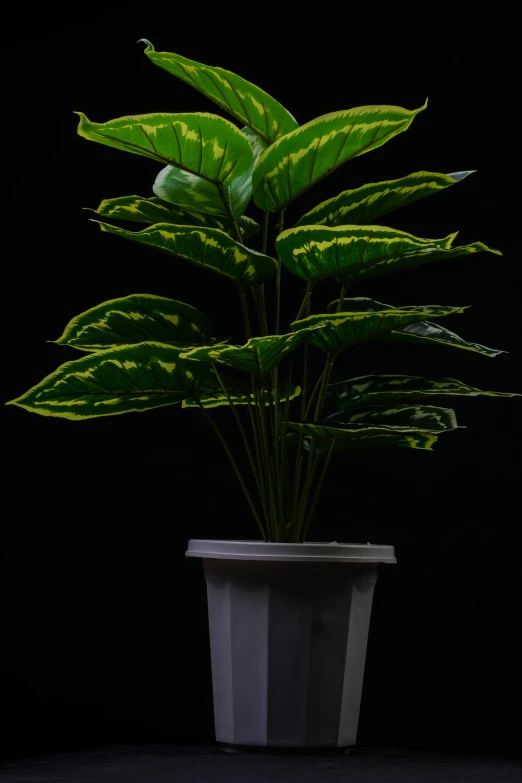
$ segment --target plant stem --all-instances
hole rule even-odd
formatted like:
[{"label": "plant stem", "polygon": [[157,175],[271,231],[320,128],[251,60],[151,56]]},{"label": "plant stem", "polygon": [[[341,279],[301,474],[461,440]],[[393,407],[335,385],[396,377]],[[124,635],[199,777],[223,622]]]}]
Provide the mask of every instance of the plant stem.
[{"label": "plant stem", "polygon": [[261,488],[259,475],[251,452],[250,445],[238,413],[234,404],[218,370],[216,363],[213,361],[212,366],[213,368],[219,383],[226,397],[235,419],[246,449],[252,471],[255,479],[263,509],[266,519],[267,515],[267,511],[263,492]]},{"label": "plant stem", "polygon": [[334,448],[335,440],[332,440],[329,451],[318,482],[316,488],[310,509],[306,519],[302,533],[299,537],[303,542],[305,540],[316,505],[321,492],[322,486],[331,458]]},{"label": "plant stem", "polygon": [[346,284],[342,286],[340,296],[338,303],[336,312],[340,312],[342,308],[343,302],[344,299],[348,288],[348,284]]},{"label": "plant stem", "polygon": [[226,441],[217,425],[209,415],[199,399],[200,398],[195,398],[199,406],[203,412],[209,423],[221,442],[229,458],[239,480],[255,518],[264,540],[264,541],[268,541],[260,518],[249,491],[244,481],[243,477],[231,452]]},{"label": "plant stem", "polygon": [[270,516],[267,504],[269,502],[268,487],[268,477],[266,473],[263,454],[261,449],[259,428],[258,421],[258,414],[255,403],[253,405],[250,400],[250,395],[248,395],[248,401],[247,406],[251,422],[254,439],[257,461],[259,478],[262,494],[262,500],[265,517],[266,526],[268,532],[270,529]]},{"label": "plant stem", "polygon": [[333,364],[338,352],[329,352],[327,356],[325,367],[323,372],[321,388],[315,412],[314,422],[318,421],[320,415],[321,415],[328,384],[330,377]]},{"label": "plant stem", "polygon": [[245,330],[247,340],[251,338],[252,336],[247,304],[246,299],[244,288],[240,287],[239,290],[242,308],[244,320]]},{"label": "plant stem", "polygon": [[306,509],[306,505],[308,498],[319,455],[316,456],[316,442],[314,438],[312,438],[308,459],[307,467],[303,489],[299,502],[295,522],[298,529],[302,528],[302,525]]},{"label": "plant stem", "polygon": [[[253,386],[256,403],[256,411],[258,412],[263,454],[264,456],[268,487],[268,500],[270,505],[271,517],[271,528],[275,526],[277,517],[274,484],[275,479],[270,459],[268,444],[268,436],[266,424],[266,419],[265,402],[258,385],[253,379]],[[272,529],[272,536],[275,536],[275,529]]]},{"label": "plant stem", "polygon": [[263,216],[262,241],[261,252],[266,255],[267,250],[267,246],[269,223],[269,218],[270,214],[269,210],[265,210]]},{"label": "plant stem", "polygon": [[319,376],[309,401],[305,412],[304,417],[302,415],[302,421],[307,421],[310,410],[315,396],[321,384],[323,378],[324,370]]},{"label": "plant stem", "polygon": [[261,287],[259,286],[251,287],[252,295],[262,337],[267,335],[267,326],[266,313],[263,302],[264,298],[264,292],[261,292]]},{"label": "plant stem", "polygon": [[[282,263],[278,254],[277,257],[277,265],[278,263],[276,282],[276,308],[275,321],[274,334],[278,336],[280,325],[280,299],[281,273]],[[283,208],[278,211],[278,222],[276,228],[277,235],[283,231],[285,209]]]},{"label": "plant stem", "polygon": [[310,299],[313,288],[315,284],[309,281],[307,285],[304,297],[299,310],[294,320],[295,321],[299,320],[305,308],[308,308],[308,313],[309,311],[310,303]]}]

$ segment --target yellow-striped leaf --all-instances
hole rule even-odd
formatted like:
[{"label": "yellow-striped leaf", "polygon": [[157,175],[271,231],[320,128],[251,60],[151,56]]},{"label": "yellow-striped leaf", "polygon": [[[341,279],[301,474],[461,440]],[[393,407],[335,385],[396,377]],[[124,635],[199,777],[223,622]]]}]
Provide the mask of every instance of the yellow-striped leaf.
[{"label": "yellow-striped leaf", "polygon": [[474,171],[467,171],[445,174],[420,171],[399,179],[367,184],[356,189],[344,191],[337,196],[321,203],[301,217],[293,227],[305,225],[324,225],[334,227],[348,224],[355,225],[374,223],[376,219],[406,205],[424,198],[446,188],[463,179]]},{"label": "yellow-striped leaf", "polygon": [[254,200],[257,206],[265,210],[275,210],[286,206],[315,183],[349,160],[378,147],[408,128],[416,115],[426,107],[426,102],[421,108],[412,111],[393,106],[365,106],[323,115],[288,133],[277,141],[264,152],[256,165],[253,176]]},{"label": "yellow-striped leaf", "polygon": [[304,226],[283,231],[276,240],[276,247],[284,265],[293,273],[310,282],[316,282],[324,278],[334,276],[340,277],[354,270],[369,269],[378,264],[390,263],[408,252],[421,251],[426,254],[436,248],[449,248],[457,234],[453,233],[442,239],[423,239],[399,230],[378,226],[363,226],[348,225],[343,227]]},{"label": "yellow-striped leaf", "polygon": [[317,424],[288,422],[287,427],[304,435],[304,448],[309,451],[312,440],[316,442],[316,450],[320,453],[328,452],[333,442],[333,451],[339,451],[389,445],[415,449],[430,450],[440,434],[457,428],[454,411],[433,406],[397,406],[393,408],[373,409],[356,414],[338,413]]},{"label": "yellow-striped leaf", "polygon": [[219,67],[211,67],[176,54],[165,52],[156,52],[153,45],[147,39],[142,39],[147,45],[145,53],[152,62],[195,88],[254,131],[268,144],[297,127],[297,123],[293,116],[280,104],[263,90],[232,72]]},{"label": "yellow-striped leaf", "polygon": [[[180,168],[175,168],[168,166],[159,172],[152,189],[159,198],[185,209],[212,215],[216,217],[228,217],[230,210],[234,216],[242,215],[248,204],[252,195],[252,167],[232,183],[230,190],[231,207],[224,202],[222,192],[215,183]],[[255,164],[266,147],[263,141],[249,128],[244,128],[240,131],[250,143]]]},{"label": "yellow-striped leaf", "polygon": [[455,379],[447,378],[436,379],[417,376],[388,374],[384,375],[367,375],[328,385],[328,391],[334,399],[339,410],[343,411],[363,406],[378,406],[419,399],[428,396],[480,396],[507,397],[522,396],[521,394],[484,391]]},{"label": "yellow-striped leaf", "polygon": [[101,230],[153,247],[219,274],[239,284],[250,285],[270,279],[277,268],[277,262],[270,257],[246,247],[219,230],[211,228],[198,228],[190,226],[175,226],[165,223],[156,224],[135,233],[106,223],[99,222]]},{"label": "yellow-striped leaf", "polygon": [[494,250],[479,242],[470,245],[451,248],[456,232],[441,239],[422,239],[401,231],[381,226],[362,226],[348,225],[339,227],[315,226],[303,226],[286,230],[279,235],[276,246],[283,263],[291,272],[313,283],[327,277],[334,276],[344,285],[361,279],[437,260],[450,259],[483,251],[501,255],[500,251]]},{"label": "yellow-striped leaf", "polygon": [[[102,124],[92,123],[83,113],[79,112],[80,120],[77,132],[86,139],[150,158],[206,180],[220,196],[223,203],[222,214],[240,215],[245,209],[251,194],[251,177],[254,164],[254,156],[250,141],[231,122],[215,115],[204,113],[176,114],[153,114],[121,117]],[[204,202],[196,206],[185,201],[178,202],[169,196],[168,201],[196,211],[206,211]],[[156,196],[165,197],[155,190]]]},{"label": "yellow-striped leaf", "polygon": [[81,419],[143,411],[180,402],[188,397],[206,393],[216,388],[216,380],[210,367],[201,363],[180,358],[180,349],[154,342],[147,342],[136,345],[104,350],[64,364],[34,387],[20,397],[9,402],[35,413],[69,419]]},{"label": "yellow-striped leaf", "polygon": [[302,329],[308,329],[315,326],[323,326],[321,330],[311,333],[308,339],[312,344],[325,351],[333,353],[358,342],[377,337],[392,329],[420,321],[429,316],[438,318],[444,316],[463,312],[464,308],[454,307],[425,306],[421,307],[408,307],[392,309],[376,312],[331,313],[312,315],[306,318],[292,323],[291,328],[298,333]]},{"label": "yellow-striped leaf", "polygon": [[260,377],[268,373],[305,340],[313,332],[322,328],[315,326],[293,333],[250,338],[244,346],[234,345],[221,345],[208,348],[198,348],[181,353],[181,356],[204,362],[214,362],[236,368]]},{"label": "yellow-striped leaf", "polygon": [[256,133],[248,127],[241,128],[241,133],[243,133],[249,141],[252,147],[252,152],[253,150],[255,165],[257,162],[261,156],[267,148],[267,143]]},{"label": "yellow-striped leaf", "polygon": [[[379,339],[396,341],[404,341],[420,344],[449,346],[471,351],[493,358],[505,351],[490,348],[475,343],[469,342],[447,329],[429,321],[421,321],[410,325],[399,330],[395,330],[379,335]],[[394,308],[390,306],[365,297],[356,297],[354,298],[344,298],[341,310],[345,312],[373,312]],[[337,312],[339,300],[335,300],[328,305],[327,312]]]},{"label": "yellow-striped leaf", "polygon": [[[221,389],[214,392],[200,396],[200,401],[203,407],[208,408],[230,405],[226,395]],[[245,391],[237,390],[230,391],[227,386],[230,398],[234,405],[240,405],[255,404],[255,400],[252,394]],[[287,400],[287,382],[279,384],[279,399],[281,403]],[[291,383],[289,401],[299,396],[301,392],[301,387]],[[261,392],[265,405],[270,405],[273,400],[269,391],[264,388]],[[199,407],[197,402],[191,399],[187,399],[182,402],[182,407]]]},{"label": "yellow-striped leaf", "polygon": [[329,426],[344,425],[354,423],[369,425],[374,424],[387,426],[410,427],[418,427],[422,430],[432,432],[442,432],[458,428],[455,413],[452,409],[429,405],[412,405],[404,404],[391,407],[372,407],[362,410],[351,410],[335,413],[325,419],[324,423]]},{"label": "yellow-striped leaf", "polygon": [[54,342],[67,345],[86,351],[97,351],[113,347],[152,341],[179,347],[202,345],[212,343],[213,327],[209,319],[198,309],[182,302],[158,296],[142,294],[137,294],[107,301],[73,318],[66,327],[62,336]]},{"label": "yellow-striped leaf", "polygon": [[[200,226],[208,228],[217,228],[235,237],[235,230],[232,222],[224,217],[213,216],[180,208],[157,197],[147,198],[133,195],[103,200],[96,210],[90,210],[103,217],[118,219],[149,224],[164,223],[170,223],[176,225],[183,225]],[[261,228],[257,222],[242,214],[237,220],[243,239],[247,239],[260,232]]]}]

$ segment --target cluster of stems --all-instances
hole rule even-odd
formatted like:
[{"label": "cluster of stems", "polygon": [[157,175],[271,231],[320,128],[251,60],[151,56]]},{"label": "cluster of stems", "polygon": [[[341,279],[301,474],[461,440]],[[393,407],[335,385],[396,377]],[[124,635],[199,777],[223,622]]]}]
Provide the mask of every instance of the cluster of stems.
[{"label": "cluster of stems", "polygon": [[[200,407],[222,444],[240,482],[264,541],[297,543],[305,540],[334,448],[333,440],[327,451],[321,451],[313,437],[305,440],[302,432],[293,436],[297,441],[296,454],[289,453],[289,430],[286,425],[289,419],[291,389],[294,360],[293,354],[289,360],[285,399],[280,399],[279,370],[277,366],[265,375],[251,375],[251,394],[247,393],[248,405],[235,406],[215,362],[213,368],[238,427],[257,489],[259,500],[255,501],[222,431],[201,403]],[[325,366],[308,400],[308,343],[304,342],[303,373],[300,400],[300,422],[319,421],[321,417],[332,367],[336,353],[327,354]],[[269,334],[265,307],[264,284],[250,287],[261,337]],[[280,335],[281,259],[277,255],[276,293],[274,335]],[[253,336],[247,298],[245,289],[240,286],[239,291],[247,340]],[[309,282],[296,319],[310,315],[310,304],[313,285]],[[264,214],[262,237],[262,252],[266,254],[270,214],[267,210]],[[248,409],[252,433],[250,437],[246,433],[238,409]],[[276,230],[277,235],[283,230],[284,209],[278,212]],[[234,221],[238,241],[242,242],[238,224]],[[343,288],[339,302],[340,309],[345,292]],[[316,403],[312,418],[314,399]],[[322,470],[318,473],[322,461]]]}]

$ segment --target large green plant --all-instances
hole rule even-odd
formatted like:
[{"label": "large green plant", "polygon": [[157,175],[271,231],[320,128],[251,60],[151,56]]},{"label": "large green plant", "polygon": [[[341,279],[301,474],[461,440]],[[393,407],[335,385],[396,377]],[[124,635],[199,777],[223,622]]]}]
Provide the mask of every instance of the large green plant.
[{"label": "large green plant", "polygon": [[[502,352],[467,341],[432,321],[466,309],[462,307],[426,306],[393,307],[363,297],[347,298],[351,282],[435,260],[469,255],[480,251],[501,254],[479,242],[454,248],[455,233],[442,239],[428,239],[376,224],[385,214],[453,185],[472,172],[448,174],[417,172],[396,180],[368,184],[325,201],[301,217],[293,228],[283,230],[286,207],[305,191],[347,161],[380,146],[407,129],[426,104],[413,111],[393,106],[365,106],[323,115],[301,126],[285,108],[261,89],[233,73],[169,53],[157,52],[147,40],[145,52],[152,62],[196,88],[245,127],[208,113],[130,115],[98,125],[81,113],[78,133],[87,139],[161,162],[152,197],[124,196],[103,201],[96,211],[99,216],[146,224],[141,230],[127,230],[99,220],[101,230],[153,247],[227,278],[237,289],[243,313],[246,343],[238,345],[216,339],[210,318],[194,307],[177,300],[140,294],[107,301],[74,318],[56,342],[75,347],[86,355],[61,367],[12,403],[39,414],[80,420],[181,403],[182,407],[199,407],[223,444],[241,483],[264,540],[300,542],[304,541],[333,451],[384,445],[430,450],[440,434],[457,428],[454,410],[427,404],[427,396],[514,395],[481,391],[458,380],[397,375],[365,376],[330,385],[331,368],[342,351],[358,342],[372,338],[444,344],[492,357]],[[306,283],[302,305],[289,329],[280,329],[281,265]],[[245,452],[239,466],[209,409],[229,405],[243,439]],[[312,313],[311,297],[315,286],[330,277],[338,282],[340,296],[321,314]],[[261,252],[248,248],[245,241],[262,228],[244,213],[251,200],[264,212]],[[325,368],[313,386],[308,379],[309,351],[314,348],[326,354]],[[275,325],[270,329],[265,304],[265,284],[275,282]],[[275,212],[277,233],[273,255],[266,254],[270,218]],[[298,348],[302,353],[297,386],[295,358]],[[246,481],[242,471],[248,461],[254,481]],[[323,409],[329,399],[336,411],[325,417]],[[254,311],[258,333],[254,335]]]}]

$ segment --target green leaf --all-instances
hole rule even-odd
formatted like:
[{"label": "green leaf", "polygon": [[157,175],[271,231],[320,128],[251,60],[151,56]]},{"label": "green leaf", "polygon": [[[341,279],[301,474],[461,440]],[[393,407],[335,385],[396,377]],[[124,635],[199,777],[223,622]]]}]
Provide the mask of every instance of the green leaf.
[{"label": "green leaf", "polygon": [[390,270],[404,256],[412,251],[419,251],[424,258],[436,248],[449,248],[457,234],[451,234],[441,239],[428,239],[418,238],[408,233],[381,226],[360,226],[350,225],[339,227],[306,226],[284,230],[276,240],[276,247],[284,265],[294,274],[310,282],[315,283],[322,279],[336,275],[339,279],[357,275],[361,277],[377,268],[382,272]]},{"label": "green leaf", "polygon": [[[228,219],[183,209],[156,197],[148,198],[133,195],[103,200],[96,210],[90,210],[101,216],[106,217],[150,224],[161,223],[169,223],[177,225],[187,225],[217,228],[235,237],[235,230],[232,222]],[[243,215],[237,221],[242,235],[245,240],[261,231],[260,225],[250,218]]]},{"label": "green leaf", "polygon": [[475,171],[467,171],[445,174],[420,171],[399,179],[367,184],[356,189],[346,190],[335,197],[321,203],[301,217],[294,226],[311,225],[323,225],[334,227],[348,224],[357,225],[372,223],[378,218],[406,205],[424,198],[446,188],[463,179]]},{"label": "green leaf", "polygon": [[412,405],[404,404],[394,406],[390,408],[384,407],[373,407],[363,410],[349,410],[333,414],[323,421],[329,426],[342,425],[354,423],[369,425],[376,424],[380,426],[407,427],[419,427],[421,431],[434,432],[441,432],[458,428],[455,413],[452,409],[429,405]]},{"label": "green leaf", "polygon": [[255,85],[230,71],[217,67],[208,66],[173,53],[156,52],[152,44],[146,39],[141,39],[148,45],[144,52],[152,62],[195,88],[254,131],[269,144],[298,126],[293,116],[280,104],[263,90]]},{"label": "green leaf", "polygon": [[225,198],[222,191],[216,184],[201,177],[171,166],[167,166],[159,172],[153,186],[153,191],[160,199],[184,209],[220,217],[238,217],[244,213],[252,196],[252,170],[250,169],[233,181],[225,191]]},{"label": "green leaf", "polygon": [[297,332],[302,329],[308,329],[315,326],[323,326],[321,330],[311,334],[309,341],[319,348],[325,351],[335,353],[352,344],[377,337],[392,329],[420,321],[429,316],[438,318],[444,316],[463,312],[465,308],[459,307],[421,306],[390,309],[377,312],[330,313],[314,315],[292,323],[291,328]]},{"label": "green leaf", "polygon": [[137,345],[109,349],[87,355],[64,364],[23,395],[7,404],[14,404],[31,412],[69,419],[82,419],[140,411],[178,403],[187,398],[213,390],[217,383],[210,368],[204,364],[180,358],[180,349],[154,342],[148,342]]},{"label": "green leaf", "polygon": [[[216,390],[216,391],[199,397],[203,407],[210,408],[229,405],[227,398],[222,390]],[[230,390],[227,385],[230,398],[235,405],[255,404],[255,401],[251,393],[239,390]],[[290,394],[288,399],[291,400],[299,396],[301,392],[301,387],[291,383]],[[287,388],[286,382],[279,384],[279,396],[280,402],[285,402],[287,398],[286,394]],[[182,402],[182,407],[199,407],[195,400],[187,399]],[[270,392],[263,388],[261,392],[266,406],[270,404]]]},{"label": "green leaf", "polygon": [[[215,184],[201,177],[178,168],[167,166],[159,172],[152,189],[161,199],[183,208],[190,209],[217,217],[228,216],[229,211],[222,198],[222,194]],[[233,182],[230,188],[231,211],[234,216],[242,215],[246,208],[252,195],[252,168]],[[251,146],[255,163],[266,148],[265,143],[252,131],[248,128],[244,128],[240,131],[248,140]]]},{"label": "green leaf", "polygon": [[433,406],[406,406],[390,408],[372,409],[355,414],[339,413],[327,418],[324,422],[316,424],[288,422],[288,427],[305,435],[304,448],[309,451],[311,439],[315,440],[319,454],[328,451],[333,440],[334,444],[333,451],[341,451],[362,448],[391,445],[401,447],[430,450],[440,433],[457,428],[454,411]]},{"label": "green leaf", "polygon": [[394,404],[398,402],[419,399],[428,396],[480,396],[507,397],[522,396],[521,394],[484,391],[455,379],[447,378],[436,379],[416,376],[388,374],[386,375],[367,375],[332,384],[327,387],[329,392],[333,397],[339,410],[343,411],[357,407],[366,406]]},{"label": "green leaf", "polygon": [[[417,343],[424,342],[429,345],[445,345],[475,352],[493,358],[498,355],[507,352],[490,348],[464,340],[454,333],[429,321],[421,321],[409,325],[400,330],[396,330],[379,335],[379,339],[396,341],[403,341]],[[394,309],[391,305],[387,305],[365,297],[343,298],[342,312],[349,312],[379,311],[387,309]],[[327,312],[336,312],[339,300],[335,300],[328,305]]]},{"label": "green leaf", "polygon": [[[83,113],[79,112],[80,120],[77,132],[86,139],[150,158],[204,179],[213,187],[213,192],[218,191],[224,206],[222,213],[237,216],[245,210],[251,193],[251,177],[254,164],[254,157],[251,144],[238,128],[229,121],[215,115],[205,113],[175,114],[153,114],[121,117],[102,124],[92,123]],[[197,207],[186,200],[178,202],[171,195],[167,198],[155,190],[156,195],[182,207],[213,212],[212,205],[206,210],[204,200]]]},{"label": "green leaf", "polygon": [[165,223],[156,224],[135,233],[106,223],[99,222],[101,230],[153,247],[217,273],[239,284],[250,285],[270,279],[277,269],[277,262],[273,259],[249,248],[237,242],[223,232],[217,229],[186,226],[175,226]]},{"label": "green leaf", "polygon": [[267,143],[256,133],[248,127],[243,127],[241,131],[251,143],[255,164],[257,164],[257,162],[263,153],[267,148]]},{"label": "green leaf", "polygon": [[381,226],[361,226],[349,225],[339,227],[307,226],[289,229],[281,233],[276,241],[276,247],[284,265],[293,273],[314,284],[321,279],[335,275],[342,284],[350,284],[361,279],[437,260],[446,260],[483,251],[501,255],[500,251],[494,250],[479,242],[470,245],[450,248],[457,232],[441,239],[421,239],[407,233]]},{"label": "green leaf", "polygon": [[191,358],[203,362],[217,362],[252,374],[261,377],[268,373],[307,338],[311,332],[319,329],[321,327],[312,327],[295,333],[250,338],[244,346],[234,345],[223,345],[206,348],[198,348],[182,353],[182,357]]},{"label": "green leaf", "polygon": [[393,106],[365,106],[323,115],[288,133],[278,140],[264,152],[253,171],[254,202],[262,210],[275,210],[286,206],[315,183],[349,160],[378,147],[408,128],[416,115],[426,107],[427,101],[421,108],[412,111]]},{"label": "green leaf", "polygon": [[152,295],[136,294],[107,301],[73,318],[66,327],[62,336],[55,343],[67,345],[86,351],[99,351],[107,348],[152,341],[182,347],[212,343],[213,328],[209,319],[198,309],[182,302]]}]

